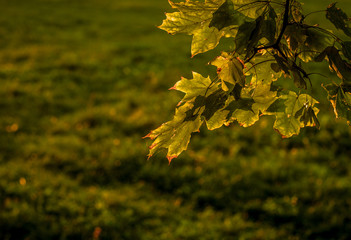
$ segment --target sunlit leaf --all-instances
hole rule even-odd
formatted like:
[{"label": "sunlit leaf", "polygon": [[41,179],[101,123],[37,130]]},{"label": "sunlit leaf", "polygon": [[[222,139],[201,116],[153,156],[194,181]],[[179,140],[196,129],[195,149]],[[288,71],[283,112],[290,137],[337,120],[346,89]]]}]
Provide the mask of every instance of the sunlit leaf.
[{"label": "sunlit leaf", "polygon": [[160,28],[171,34],[182,33],[193,35],[191,50],[192,55],[194,55],[205,52],[214,48],[217,46],[221,38],[225,36],[234,36],[236,33],[236,29],[222,26],[222,27],[219,31],[218,28],[210,26],[210,24],[213,18],[213,15],[224,2],[224,0],[206,0],[205,2],[193,1],[189,0],[189,1],[178,3],[170,2],[171,6],[180,12],[167,13],[166,18],[163,22]]},{"label": "sunlit leaf", "polygon": [[350,126],[351,124],[351,93],[347,91],[344,90],[342,85],[330,84],[326,85],[322,85],[328,93],[328,98],[332,104],[336,118],[345,118]]},{"label": "sunlit leaf", "polygon": [[209,130],[213,130],[218,128],[222,126],[226,123],[227,119],[227,117],[230,112],[227,108],[228,108],[228,106],[231,102],[235,102],[235,101],[231,95],[226,101],[224,107],[215,112],[211,117],[212,118],[207,119],[206,122],[207,127]]},{"label": "sunlit leaf", "polygon": [[196,31],[194,31],[194,35],[192,40],[191,51],[192,56],[193,56],[200,53],[206,52],[210,50],[215,48],[218,44],[220,40],[224,35],[224,32],[220,32],[220,31],[213,27],[212,28],[204,27],[203,29]]},{"label": "sunlit leaf", "polygon": [[270,115],[275,114],[279,112],[285,112],[286,107],[285,102],[288,99],[279,98],[275,100],[269,107],[265,112],[266,115]]},{"label": "sunlit leaf", "polygon": [[345,93],[342,88],[339,88],[338,94],[337,94],[336,98],[335,109],[337,114],[337,118],[341,117],[346,119],[349,125],[351,125],[351,102],[349,101],[350,99],[350,93],[348,92]]},{"label": "sunlit leaf", "polygon": [[[235,6],[235,9],[239,11],[246,16],[252,19],[256,19],[258,17],[262,15],[269,3],[268,1],[246,0],[232,0]],[[280,3],[278,2],[283,2],[282,0],[278,0],[275,2]]]},{"label": "sunlit leaf", "polygon": [[276,119],[273,128],[282,135],[283,138],[287,138],[300,133],[300,128],[308,126],[315,126],[319,127],[319,123],[316,116],[319,110],[314,106],[318,102],[310,96],[306,94],[297,95],[295,92],[290,92],[287,94],[281,95],[279,99],[274,102],[267,111],[267,115],[275,115]]},{"label": "sunlit leaf", "polygon": [[195,97],[201,95],[201,96],[210,95],[214,90],[215,92],[216,88],[214,84],[211,88],[211,80],[209,77],[205,78],[201,75],[199,73],[193,72],[193,79],[189,79],[183,78],[174,85],[171,89],[177,90],[185,93],[185,95],[182,101],[186,101],[190,100]]},{"label": "sunlit leaf", "polygon": [[252,106],[250,101],[247,101],[249,107],[245,109],[246,108],[240,108],[233,112],[232,117],[233,118],[238,121],[241,126],[247,127],[252,125],[259,120],[260,114],[266,111],[269,107],[276,99],[277,92],[271,90],[270,85],[261,81],[251,86],[252,92],[249,88],[245,91],[247,92],[243,94],[246,99],[252,99]]},{"label": "sunlit leaf", "polygon": [[258,55],[254,58],[248,63],[246,65],[247,68],[245,72],[246,75],[250,75],[252,76],[251,80],[251,84],[257,84],[257,82],[264,82],[264,84],[268,84],[269,85],[272,81],[276,81],[281,75],[281,72],[272,70],[271,65],[275,60],[272,56],[268,54],[263,54],[265,55]]},{"label": "sunlit leaf", "polygon": [[[188,145],[192,132],[197,131],[204,121],[208,129],[212,130],[236,121],[243,127],[251,126],[263,115],[275,116],[274,129],[285,138],[299,134],[302,127],[321,127],[317,116],[320,110],[315,106],[318,102],[310,95],[300,93],[306,91],[308,82],[314,94],[310,73],[305,68],[308,62],[328,60],[330,69],[335,72],[342,81],[340,85],[330,84],[324,86],[328,93],[328,98],[332,103],[336,117],[342,117],[351,122],[351,45],[351,41],[343,41],[336,34],[317,25],[310,25],[302,12],[302,4],[298,1],[277,0],[273,1],[241,0],[208,0],[202,1],[186,0],[178,3],[169,2],[176,12],[166,14],[166,18],[160,27],[171,34],[182,33],[193,35],[191,50],[193,55],[211,50],[218,45],[222,37],[231,37],[235,46],[211,62],[217,69],[218,81],[203,77],[199,74],[193,72],[193,79],[183,78],[170,88],[186,93],[178,105],[174,118],[147,135],[155,141],[150,148],[149,157],[161,148],[167,148],[169,161],[178,156]],[[328,18],[337,29],[341,29],[346,35],[351,36],[350,20],[342,10],[336,7],[335,3],[328,6],[326,13]],[[300,87],[299,94],[281,89],[284,84],[278,85],[275,81],[283,78],[293,78],[295,86]]]},{"label": "sunlit leaf", "polygon": [[229,121],[229,120],[232,116],[235,111],[239,109],[246,111],[250,111],[253,112],[252,107],[253,104],[255,103],[253,99],[251,98],[243,98],[236,100],[232,100],[225,109],[226,110],[230,111],[229,112],[227,116],[227,120]]},{"label": "sunlit leaf", "polygon": [[295,135],[299,134],[300,130],[300,124],[299,120],[294,117],[289,117],[284,113],[277,113],[276,116],[276,120],[274,123],[273,128],[284,138],[288,138],[294,135]]},{"label": "sunlit leaf", "polygon": [[222,53],[222,55],[218,57],[213,61],[212,60],[211,64],[217,67],[217,71],[219,79],[222,81],[222,87],[224,91],[226,91],[233,90],[233,89],[236,83],[243,87],[245,84],[245,77],[243,73],[243,64],[239,59],[232,56],[226,53]]},{"label": "sunlit leaf", "polygon": [[228,97],[228,94],[220,89],[218,89],[218,90],[207,97],[206,96],[205,101],[204,103],[205,107],[203,111],[202,116],[204,116],[206,120],[208,120],[219,110],[225,106],[225,103]]},{"label": "sunlit leaf", "polygon": [[186,116],[186,112],[194,106],[190,103],[187,103],[177,108],[173,120],[165,123],[158,128],[150,132],[147,136],[148,137],[155,140],[150,147],[150,151],[148,156],[150,157],[162,148],[168,149],[167,157],[169,160],[169,162],[174,158],[178,156],[182,151],[186,150],[191,137],[191,134],[198,131],[203,122],[199,116],[192,121],[185,121]]}]

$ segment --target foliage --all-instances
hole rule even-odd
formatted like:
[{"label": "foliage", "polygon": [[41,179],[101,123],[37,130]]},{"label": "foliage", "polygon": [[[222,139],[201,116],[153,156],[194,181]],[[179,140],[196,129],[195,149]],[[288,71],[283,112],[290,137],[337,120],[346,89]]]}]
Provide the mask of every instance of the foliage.
[{"label": "foliage", "polygon": [[[332,103],[336,117],[345,118],[349,125],[351,120],[351,41],[344,41],[330,30],[309,23],[308,16],[303,14],[301,2],[294,0],[263,1],[249,0],[212,0],[200,1],[188,0],[184,2],[176,3],[170,1],[170,5],[178,11],[172,13],[168,13],[160,28],[171,34],[182,33],[193,35],[191,46],[192,56],[214,49],[223,37],[230,38],[234,46],[232,50],[224,52],[210,63],[218,68],[215,79],[206,78],[197,73],[193,73],[193,79],[181,79],[172,89],[184,92],[185,96],[178,104],[173,120],[167,122],[146,136],[154,140],[150,147],[149,158],[162,148],[168,148],[167,158],[170,162],[186,149],[193,132],[198,132],[201,125],[206,123],[208,129],[212,130],[236,122],[245,127],[252,126],[264,115],[271,115],[276,118],[273,127],[284,139],[299,134],[302,127],[321,127],[317,116],[319,109],[315,106],[318,102],[312,92],[317,87],[312,82],[310,76],[314,73],[308,73],[307,66],[314,62],[328,61],[330,69],[335,72],[340,79],[338,83],[333,82],[323,86],[327,90],[328,98]],[[351,35],[350,20],[345,12],[332,3],[325,9],[325,16],[334,26],[345,34],[344,38],[348,39]],[[282,82],[290,81],[291,78],[295,86],[286,89],[280,86]]]},{"label": "foliage", "polygon": [[[15,240],[123,239],[127,240],[226,239],[314,239],[329,240],[351,239],[350,201],[351,197],[351,155],[350,128],[324,114],[328,108],[321,100],[318,106],[321,110],[318,116],[323,129],[305,128],[297,137],[281,140],[279,134],[271,134],[270,126],[274,123],[274,118],[264,117],[251,128],[243,128],[233,124],[230,129],[220,128],[216,131],[204,130],[192,137],[192,144],[182,156],[182,161],[174,161],[169,168],[161,156],[154,156],[151,162],[145,162],[146,148],[140,138],[172,112],[179,96],[177,91],[171,91],[169,98],[166,89],[173,86],[181,72],[189,72],[183,76],[192,80],[191,69],[207,74],[206,60],[212,54],[195,56],[196,62],[187,57],[188,36],[172,37],[162,31],[155,31],[154,27],[162,18],[168,3],[164,0],[133,0],[123,1],[101,0],[72,1],[68,0],[1,1],[0,19],[0,75],[2,86],[0,90],[0,239]],[[328,69],[318,68],[313,70],[332,77]],[[315,22],[324,22],[319,17],[324,15],[315,14]],[[304,5],[312,12],[311,0]],[[320,89],[317,96],[324,97],[324,90]],[[320,81],[316,76],[311,75],[312,81]]]}]

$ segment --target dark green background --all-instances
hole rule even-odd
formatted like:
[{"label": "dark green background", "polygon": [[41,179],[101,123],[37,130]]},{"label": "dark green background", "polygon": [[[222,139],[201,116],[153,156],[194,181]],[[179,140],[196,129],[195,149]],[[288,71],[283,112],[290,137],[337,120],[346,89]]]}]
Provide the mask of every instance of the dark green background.
[{"label": "dark green background", "polygon": [[[351,239],[351,132],[343,120],[335,121],[332,110],[322,89],[316,91],[323,112],[320,116],[321,130],[307,128],[297,137],[283,140],[272,128],[272,118],[264,118],[253,127],[244,129],[236,125],[211,132],[204,128],[192,138],[188,151],[184,153],[169,166],[164,152],[146,161],[149,141],[141,139],[148,132],[171,118],[176,104],[182,95],[173,91],[167,91],[181,76],[190,77],[192,69],[203,74],[215,74],[215,69],[205,64],[215,57],[216,51],[190,58],[190,36],[171,36],[155,27],[165,18],[164,12],[171,10],[166,0],[0,0],[0,239],[181,239]],[[306,12],[325,9],[329,1],[314,1],[306,1]],[[329,71],[326,63],[309,69],[336,78]],[[311,23],[323,23],[324,13],[310,16]],[[317,90],[324,78],[315,76],[313,82]],[[339,4],[351,15],[345,0]]]}]

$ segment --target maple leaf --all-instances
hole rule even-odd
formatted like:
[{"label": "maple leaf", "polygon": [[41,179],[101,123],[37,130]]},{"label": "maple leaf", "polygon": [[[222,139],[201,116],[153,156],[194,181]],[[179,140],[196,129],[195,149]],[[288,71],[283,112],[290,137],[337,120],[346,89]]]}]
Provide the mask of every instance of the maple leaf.
[{"label": "maple leaf", "polygon": [[328,84],[326,85],[322,85],[325,90],[327,91],[329,100],[332,104],[336,118],[345,118],[350,126],[351,124],[351,92],[348,91],[348,89],[344,89],[344,85]]},{"label": "maple leaf", "polygon": [[211,64],[217,67],[217,73],[219,78],[222,82],[222,89],[225,91],[229,91],[233,90],[234,87],[237,82],[240,86],[244,87],[245,83],[245,77],[243,71],[243,66],[244,68],[243,62],[239,59],[232,56],[227,53],[223,52],[221,56],[217,57],[214,61],[211,62]]},{"label": "maple leaf", "polygon": [[[210,63],[216,67],[219,81],[204,77],[197,73],[193,73],[193,79],[182,78],[171,88],[186,93],[178,105],[173,119],[146,135],[154,141],[150,148],[149,157],[162,148],[168,149],[167,157],[170,162],[186,149],[193,132],[197,132],[204,121],[208,129],[212,130],[236,121],[243,127],[251,126],[263,115],[275,116],[274,128],[284,138],[299,134],[302,127],[320,127],[317,116],[319,109],[315,106],[318,102],[308,94],[300,94],[301,91],[307,90],[307,79],[312,89],[312,84],[303,62],[320,62],[327,58],[331,70],[336,72],[342,83],[323,86],[328,91],[328,98],[333,106],[336,117],[345,117],[350,125],[351,119],[351,64],[351,41],[344,41],[330,31],[305,22],[306,18],[302,13],[302,5],[297,1],[276,0],[272,1],[242,0],[208,0],[203,1],[187,0],[177,3],[170,1],[170,5],[177,11],[168,13],[160,28],[171,34],[182,33],[193,36],[191,51],[193,56],[210,50],[216,47],[222,37],[232,37],[229,53],[223,53]],[[346,35],[351,36],[350,20],[342,10],[336,7],[335,3],[328,6],[326,13],[328,18],[337,29],[341,29]],[[293,91],[282,91],[281,87],[275,83],[281,77],[292,78],[296,87],[300,88],[299,94]]]},{"label": "maple leaf", "polygon": [[185,95],[182,101],[188,101],[194,98],[194,97],[201,96],[209,95],[217,89],[216,85],[212,85],[212,88],[211,85],[212,81],[209,77],[205,78],[200,74],[195,72],[193,72],[193,79],[189,79],[183,78],[174,85],[171,89],[177,90],[185,93]]},{"label": "maple leaf", "polygon": [[263,81],[259,81],[255,84],[253,84],[248,88],[243,91],[243,97],[247,98],[251,98],[253,102],[251,108],[247,109],[240,109],[236,110],[233,114],[233,118],[237,120],[241,126],[246,127],[250,126],[257,122],[261,113],[265,112],[266,109],[275,101],[277,93],[276,91],[271,91],[271,86]]},{"label": "maple leaf", "polygon": [[146,137],[153,139],[155,140],[149,148],[150,150],[148,156],[149,158],[155,153],[162,148],[168,149],[167,157],[170,163],[172,159],[177,157],[182,151],[186,150],[191,137],[191,134],[198,131],[203,122],[200,118],[200,115],[191,121],[187,121],[186,118],[187,114],[186,113],[189,109],[193,108],[193,103],[185,103],[185,104],[177,108],[174,118],[170,121],[163,124],[158,128],[150,132]]},{"label": "maple leaf", "polygon": [[317,101],[310,96],[306,94],[297,95],[295,92],[289,91],[288,94],[284,94],[279,97],[267,110],[265,114],[270,115],[275,115],[276,119],[274,123],[273,128],[282,135],[283,138],[287,138],[300,133],[300,128],[308,126],[315,126],[319,127],[319,123],[316,116],[319,111],[314,105],[318,103]]},{"label": "maple leaf", "polygon": [[227,108],[230,103],[234,100],[234,97],[230,96],[226,101],[223,107],[220,109],[214,112],[214,114],[208,119],[206,121],[207,128],[210,130],[213,130],[219,128],[225,124],[227,120],[227,117],[230,112]]},{"label": "maple leaf", "polygon": [[280,67],[278,72],[272,70],[271,66],[272,62],[276,60],[276,59],[271,57],[267,52],[265,52],[253,58],[250,62],[246,64],[247,70],[245,71],[245,75],[251,75],[251,84],[256,85],[258,84],[256,83],[262,82],[262,84],[268,85],[277,80],[282,74],[280,71]]},{"label": "maple leaf", "polygon": [[[208,51],[216,47],[222,37],[234,36],[236,32],[235,28],[229,27],[225,27],[217,28],[216,20],[211,23],[215,13],[225,1],[223,0],[206,0],[205,2],[201,2],[188,0],[187,2],[176,3],[169,1],[171,6],[180,12],[166,13],[166,18],[159,27],[171,34],[182,33],[193,35],[193,39],[191,47],[191,56]],[[242,19],[238,17],[231,21],[232,25],[240,24]],[[235,23],[235,19],[239,22]]]}]

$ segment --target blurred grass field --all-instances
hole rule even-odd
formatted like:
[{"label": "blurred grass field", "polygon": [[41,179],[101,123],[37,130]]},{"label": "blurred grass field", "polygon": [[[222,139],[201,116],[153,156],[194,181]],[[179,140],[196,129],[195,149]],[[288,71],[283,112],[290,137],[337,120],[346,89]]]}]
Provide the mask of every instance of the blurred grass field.
[{"label": "blurred grass field", "polygon": [[[320,115],[321,131],[307,128],[297,137],[283,140],[272,128],[272,119],[264,118],[253,127],[245,129],[235,125],[212,132],[205,129],[194,135],[187,151],[169,165],[163,153],[146,161],[149,141],[142,140],[142,136],[171,118],[180,94],[167,89],[183,76],[190,77],[192,69],[204,75],[214,74],[216,69],[205,65],[217,52],[212,52],[190,59],[190,36],[171,36],[156,28],[163,20],[165,11],[171,11],[166,0],[115,0],[30,0],[0,0],[0,157],[0,239],[153,239],[351,239],[351,132],[343,120],[335,121],[331,107],[326,101],[324,92],[318,92],[321,110],[328,112]],[[325,64],[323,68],[312,68],[333,78]],[[326,8],[328,1],[319,1],[317,10]],[[322,22],[323,13],[312,17],[311,21]],[[306,9],[315,9],[314,1],[306,1]],[[347,6],[346,1],[340,1],[340,6]],[[320,84],[320,76],[312,80]]]}]

